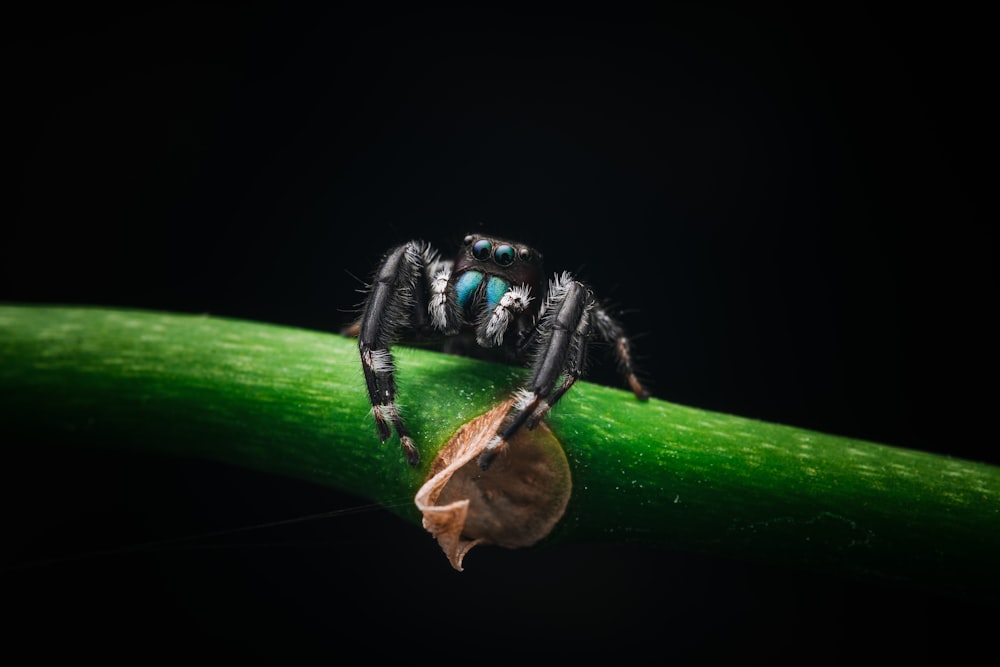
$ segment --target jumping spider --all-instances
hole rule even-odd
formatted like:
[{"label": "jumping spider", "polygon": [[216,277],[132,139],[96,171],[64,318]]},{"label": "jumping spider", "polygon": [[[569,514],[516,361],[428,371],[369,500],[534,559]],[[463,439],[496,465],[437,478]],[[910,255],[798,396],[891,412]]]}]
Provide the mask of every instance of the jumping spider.
[{"label": "jumping spider", "polygon": [[487,468],[521,426],[533,429],[582,374],[590,342],[595,338],[610,344],[626,383],[640,401],[650,396],[634,373],[629,341],[622,327],[599,304],[590,289],[566,272],[556,274],[546,285],[541,253],[525,245],[484,234],[468,234],[455,260],[441,260],[437,251],[423,241],[413,240],[390,250],[382,260],[366,298],[360,320],[350,330],[357,335],[362,365],[379,438],[385,443],[395,428],[409,463],[416,467],[420,456],[395,403],[396,388],[390,347],[404,329],[455,337],[471,333],[480,348],[505,349],[514,360],[529,360],[531,379],[517,391],[516,398],[492,440],[477,460],[482,470]]}]

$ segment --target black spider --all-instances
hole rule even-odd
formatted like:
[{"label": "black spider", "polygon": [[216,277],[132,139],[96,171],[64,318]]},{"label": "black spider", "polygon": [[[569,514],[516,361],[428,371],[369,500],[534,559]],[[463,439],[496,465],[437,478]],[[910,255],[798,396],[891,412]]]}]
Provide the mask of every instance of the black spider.
[{"label": "black spider", "polygon": [[599,305],[590,289],[566,272],[556,275],[546,284],[540,252],[524,245],[483,234],[469,234],[455,260],[440,260],[437,251],[422,241],[411,241],[390,250],[382,259],[364,305],[361,318],[351,331],[357,335],[360,356],[379,437],[384,443],[395,428],[410,465],[417,466],[420,456],[395,403],[394,363],[389,348],[404,330],[455,336],[472,332],[479,347],[505,350],[516,360],[530,359],[531,378],[521,389],[494,437],[478,459],[484,471],[520,427],[533,428],[583,373],[588,347],[594,337],[612,345],[621,373],[638,400],[647,400],[650,394],[635,376],[628,339],[621,326]]}]

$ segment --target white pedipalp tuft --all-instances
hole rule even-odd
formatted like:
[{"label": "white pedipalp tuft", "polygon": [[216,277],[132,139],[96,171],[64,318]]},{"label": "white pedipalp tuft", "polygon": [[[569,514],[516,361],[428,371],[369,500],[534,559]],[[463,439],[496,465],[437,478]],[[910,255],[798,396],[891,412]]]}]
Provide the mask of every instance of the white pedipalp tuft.
[{"label": "white pedipalp tuft", "polygon": [[477,337],[479,344],[485,347],[497,347],[502,345],[504,335],[515,315],[526,310],[533,298],[530,294],[530,285],[523,284],[514,286],[507,290],[491,313],[486,323],[481,336]]},{"label": "white pedipalp tuft", "polygon": [[511,287],[502,297],[499,305],[515,312],[521,312],[527,309],[530,302],[533,298],[530,294],[531,290],[530,285],[523,284]]}]

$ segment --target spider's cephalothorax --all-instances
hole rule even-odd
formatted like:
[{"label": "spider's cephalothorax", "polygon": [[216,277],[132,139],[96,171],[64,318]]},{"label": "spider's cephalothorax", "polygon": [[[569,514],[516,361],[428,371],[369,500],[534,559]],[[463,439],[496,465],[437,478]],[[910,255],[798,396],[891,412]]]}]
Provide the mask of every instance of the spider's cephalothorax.
[{"label": "spider's cephalothorax", "polygon": [[493,438],[478,460],[485,470],[522,425],[532,429],[583,373],[589,343],[594,337],[611,345],[622,373],[637,398],[645,401],[650,395],[635,376],[628,339],[620,325],[599,305],[590,289],[564,272],[545,282],[541,254],[525,245],[482,234],[469,234],[455,260],[440,260],[437,252],[423,241],[411,241],[390,250],[383,258],[371,286],[356,330],[362,365],[380,440],[387,441],[395,428],[410,465],[418,465],[419,454],[395,404],[394,364],[389,348],[404,330],[416,330],[454,336],[471,329],[478,347],[505,349],[517,359],[528,358],[532,372]]}]

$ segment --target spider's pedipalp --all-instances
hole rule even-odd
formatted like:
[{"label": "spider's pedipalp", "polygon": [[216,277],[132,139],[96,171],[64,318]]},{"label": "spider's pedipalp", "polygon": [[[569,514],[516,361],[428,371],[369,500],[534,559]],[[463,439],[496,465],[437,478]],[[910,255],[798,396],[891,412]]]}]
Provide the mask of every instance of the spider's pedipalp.
[{"label": "spider's pedipalp", "polygon": [[532,299],[530,295],[530,285],[514,285],[505,291],[494,308],[490,311],[477,330],[477,343],[484,347],[500,347],[503,343],[504,336],[512,321],[521,313],[527,310]]}]

